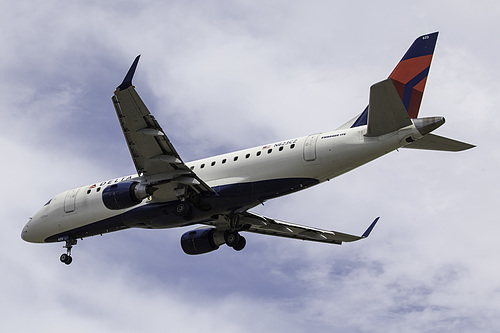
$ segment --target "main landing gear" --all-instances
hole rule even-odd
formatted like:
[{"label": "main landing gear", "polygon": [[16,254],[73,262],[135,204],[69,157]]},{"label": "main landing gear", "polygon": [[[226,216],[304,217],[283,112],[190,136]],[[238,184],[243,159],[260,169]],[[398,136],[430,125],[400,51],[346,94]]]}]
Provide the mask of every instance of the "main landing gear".
[{"label": "main landing gear", "polygon": [[72,260],[71,251],[72,247],[77,244],[77,240],[75,239],[68,239],[70,240],[66,240],[66,245],[62,247],[67,249],[67,253],[63,253],[60,257],[60,260],[61,262],[66,264],[67,265],[71,264]]},{"label": "main landing gear", "polygon": [[224,237],[227,246],[232,247],[234,250],[239,251],[243,250],[246,244],[246,239],[237,232],[233,231],[234,232],[227,232]]}]

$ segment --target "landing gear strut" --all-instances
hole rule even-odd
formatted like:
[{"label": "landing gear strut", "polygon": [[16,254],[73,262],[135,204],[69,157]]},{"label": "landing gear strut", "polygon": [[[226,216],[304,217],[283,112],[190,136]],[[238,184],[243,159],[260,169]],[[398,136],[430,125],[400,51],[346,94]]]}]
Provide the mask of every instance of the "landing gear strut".
[{"label": "landing gear strut", "polygon": [[71,264],[72,261],[71,252],[72,247],[77,244],[77,240],[73,239],[70,239],[66,240],[66,245],[62,247],[67,249],[67,253],[63,253],[60,257],[60,260],[61,262],[66,264],[67,265]]}]

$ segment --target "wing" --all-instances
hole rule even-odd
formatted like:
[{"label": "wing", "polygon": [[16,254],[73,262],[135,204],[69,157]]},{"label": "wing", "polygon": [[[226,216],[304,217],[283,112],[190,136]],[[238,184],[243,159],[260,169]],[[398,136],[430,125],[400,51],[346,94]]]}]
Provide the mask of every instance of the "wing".
[{"label": "wing", "polygon": [[133,63],[124,80],[114,93],[112,100],[132,158],[138,173],[150,184],[154,184],[159,191],[155,192],[156,199],[166,200],[175,199],[174,192],[181,193],[183,189],[189,188],[197,193],[211,194],[215,192],[191,170],[186,166],[170,141],[156,120],[151,114],[139,96],[132,84],[132,79],[139,60],[139,55]]},{"label": "wing", "polygon": [[374,220],[363,234],[362,236],[357,236],[334,231],[325,230],[299,225],[277,220],[253,213],[245,212],[245,213],[240,214],[239,224],[243,225],[242,231],[246,231],[256,233],[311,241],[338,244],[342,244],[342,242],[350,242],[359,240],[368,237],[375,225],[379,221],[379,216]]}]

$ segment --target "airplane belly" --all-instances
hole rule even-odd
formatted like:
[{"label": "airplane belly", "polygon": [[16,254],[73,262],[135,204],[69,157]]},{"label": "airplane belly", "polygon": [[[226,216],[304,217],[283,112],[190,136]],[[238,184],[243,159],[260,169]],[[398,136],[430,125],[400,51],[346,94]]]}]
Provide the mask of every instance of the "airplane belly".
[{"label": "airplane belly", "polygon": [[255,198],[262,202],[263,201],[296,192],[314,185],[318,184],[319,180],[314,178],[299,177],[295,178],[282,178],[265,180],[257,181],[253,183],[253,194]]}]

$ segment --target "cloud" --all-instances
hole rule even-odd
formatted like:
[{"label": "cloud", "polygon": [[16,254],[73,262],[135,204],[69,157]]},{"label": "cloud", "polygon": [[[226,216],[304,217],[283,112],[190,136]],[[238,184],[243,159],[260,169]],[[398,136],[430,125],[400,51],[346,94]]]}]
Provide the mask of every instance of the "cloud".
[{"label": "cloud", "polygon": [[[452,331],[498,331],[499,279],[496,210],[499,158],[494,139],[498,87],[494,13],[498,12],[498,4],[406,3],[387,1],[375,4],[274,1],[265,5],[245,1],[189,3],[179,1],[113,2],[57,2],[15,3],[0,11],[1,37],[4,52],[1,58],[0,143],[2,148],[3,200],[0,262],[3,268],[0,291],[3,296],[1,329],[94,332],[168,329],[174,331],[278,331],[297,332],[306,330],[443,332]],[[248,234],[248,247],[238,253],[226,247],[198,258],[183,255],[178,238],[190,228],[166,230],[130,230],[84,239],[74,249],[74,262],[69,268],[57,261],[63,244],[37,245],[22,242],[19,232],[29,216],[54,195],[67,189],[131,173],[135,171],[109,98],[137,54],[143,54],[133,83],[184,159],[189,160],[338,127],[366,107],[370,85],[386,77],[415,37],[435,30],[441,31],[422,106],[422,116],[443,115],[448,121],[437,133],[479,145],[473,150],[458,154],[400,150],[320,186],[257,206],[256,212],[288,221],[359,234],[380,214],[381,220],[368,240],[335,246]]]}]

